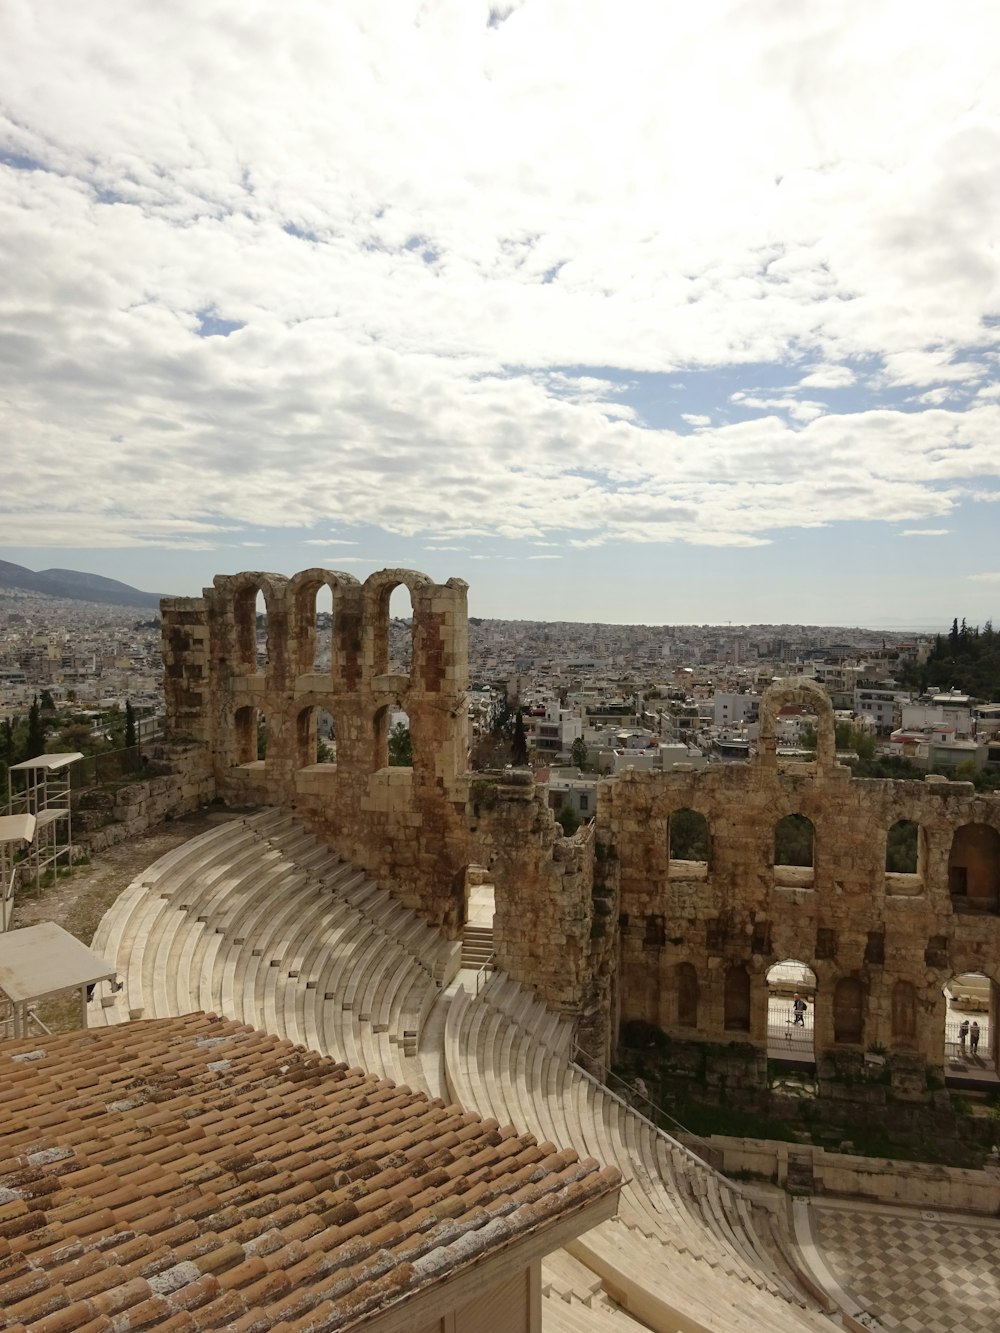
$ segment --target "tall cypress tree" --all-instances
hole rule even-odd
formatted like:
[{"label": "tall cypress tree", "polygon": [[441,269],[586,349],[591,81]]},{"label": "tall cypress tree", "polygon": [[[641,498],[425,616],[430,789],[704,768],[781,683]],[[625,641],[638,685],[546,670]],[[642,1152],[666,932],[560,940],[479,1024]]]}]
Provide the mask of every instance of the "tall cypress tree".
[{"label": "tall cypress tree", "polygon": [[527,744],[521,709],[517,708],[512,740],[511,759],[514,766],[523,766],[527,764]]},{"label": "tall cypress tree", "polygon": [[137,743],[137,732],[135,714],[130,701],[127,698],[125,709],[125,747],[130,748],[135,747]]},{"label": "tall cypress tree", "polygon": [[41,720],[41,712],[38,698],[36,694],[29,711],[28,728],[25,751],[25,759],[32,759],[44,753],[45,747],[45,730]]}]

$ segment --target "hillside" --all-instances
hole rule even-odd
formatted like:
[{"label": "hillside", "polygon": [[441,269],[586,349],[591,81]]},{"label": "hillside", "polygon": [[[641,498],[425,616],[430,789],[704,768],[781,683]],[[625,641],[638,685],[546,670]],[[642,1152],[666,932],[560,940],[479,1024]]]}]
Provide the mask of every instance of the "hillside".
[{"label": "hillside", "polygon": [[110,605],[149,609],[158,609],[161,594],[144,592],[117,580],[75,570],[51,569],[36,572],[14,563],[0,560],[0,588],[15,588],[55,597]]}]

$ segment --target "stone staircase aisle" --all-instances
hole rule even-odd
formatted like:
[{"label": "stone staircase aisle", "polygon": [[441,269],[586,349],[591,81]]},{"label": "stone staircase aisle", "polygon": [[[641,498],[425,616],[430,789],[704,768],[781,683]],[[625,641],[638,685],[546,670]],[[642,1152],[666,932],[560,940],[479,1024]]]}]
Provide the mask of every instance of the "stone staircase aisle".
[{"label": "stone staircase aisle", "polygon": [[465,927],[462,940],[461,967],[465,969],[478,970],[486,964],[494,954],[494,934],[492,926],[468,923]]}]

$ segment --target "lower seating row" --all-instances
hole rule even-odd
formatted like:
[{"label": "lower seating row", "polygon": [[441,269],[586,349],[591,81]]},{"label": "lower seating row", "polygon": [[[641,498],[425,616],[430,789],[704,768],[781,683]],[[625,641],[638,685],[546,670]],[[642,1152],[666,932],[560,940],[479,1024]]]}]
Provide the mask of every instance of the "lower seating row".
[{"label": "lower seating row", "polygon": [[[455,1099],[501,1121],[527,1127],[540,1137],[618,1165],[626,1179],[618,1217],[578,1240],[569,1250],[612,1289],[642,1319],[641,1302],[647,1301],[650,1326],[659,1327],[661,1320],[703,1312],[708,1326],[743,1333],[765,1327],[778,1333],[831,1328],[831,1323],[795,1284],[790,1266],[773,1250],[771,1229],[758,1236],[747,1200],[729,1182],[571,1062],[562,1022],[509,978],[498,972],[477,999],[459,991],[450,1003],[445,1032],[445,1064],[450,1090]],[[731,1311],[726,1322],[719,1322],[720,1307]],[[585,1300],[584,1288],[570,1293]]]}]

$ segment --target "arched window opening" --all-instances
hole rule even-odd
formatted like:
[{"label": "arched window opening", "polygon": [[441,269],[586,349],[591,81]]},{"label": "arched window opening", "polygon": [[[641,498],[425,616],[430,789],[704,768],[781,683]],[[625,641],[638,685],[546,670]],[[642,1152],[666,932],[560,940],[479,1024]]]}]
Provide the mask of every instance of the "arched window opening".
[{"label": "arched window opening", "polygon": [[238,708],[235,715],[235,762],[238,766],[255,762],[258,758],[258,711],[251,706]]},{"label": "arched window opening", "polygon": [[735,965],[726,970],[724,989],[724,1029],[730,1031],[750,1032],[750,978],[745,966]]},{"label": "arched window opening", "polygon": [[912,982],[900,980],[894,984],[891,999],[891,1030],[893,1046],[911,1049],[916,1046],[917,1036],[916,1001],[916,989]]},{"label": "arched window opening", "polygon": [[390,710],[389,706],[383,706],[376,711],[372,721],[372,755],[371,760],[372,770],[376,771],[389,766],[388,743],[390,724]]},{"label": "arched window opening", "polygon": [[859,1044],[863,1041],[864,1019],[864,987],[857,977],[843,977],[837,981],[834,991],[833,1004],[834,1041],[841,1044]]},{"label": "arched window opening", "polygon": [[945,999],[945,1024],[944,1041],[946,1074],[962,1079],[971,1073],[997,1073],[998,1040],[997,1007],[999,987],[990,977],[982,973],[964,973],[952,977],[943,988]]},{"label": "arched window opening", "polygon": [[401,584],[392,589],[388,604],[388,674],[409,675],[412,669],[413,649],[413,609],[410,591],[405,585]]},{"label": "arched window opening", "polygon": [[800,960],[786,959],[771,966],[766,973],[768,1004],[768,1058],[790,1062],[814,1062],[814,1010],[817,985],[817,978],[813,969]]},{"label": "arched window opening", "polygon": [[235,627],[237,664],[248,674],[256,674],[266,669],[268,651],[267,636],[267,610],[263,592],[253,585],[239,589],[235,594],[233,607]]},{"label": "arched window opening", "polygon": [[697,973],[693,965],[683,961],[675,966],[675,981],[677,1024],[682,1027],[696,1028],[698,1024],[699,986]]},{"label": "arched window opening", "polygon": [[987,824],[976,823],[961,826],[954,832],[948,866],[950,894],[955,911],[997,913],[1000,909],[1000,832]]},{"label": "arched window opening", "polygon": [[332,714],[322,707],[313,706],[302,709],[297,716],[296,725],[297,760],[299,769],[316,765],[336,765],[336,726]]},{"label": "arched window opening", "polygon": [[709,859],[709,834],[707,821],[702,814],[687,807],[672,811],[669,817],[668,838],[670,870],[675,876],[706,871]]},{"label": "arched window opening", "polygon": [[808,818],[795,812],[784,817],[775,825],[774,836],[774,866],[814,867],[814,826]]},{"label": "arched window opening", "polygon": [[334,609],[332,588],[324,583],[316,592],[314,611],[313,634],[312,673],[328,675],[332,672],[333,632],[333,621]]},{"label": "arched window opening", "polygon": [[390,711],[388,739],[387,737],[388,763],[390,767],[412,767],[413,762],[412,741],[408,715],[400,710]]},{"label": "arched window opening", "polygon": [[918,873],[918,853],[919,827],[914,821],[905,819],[898,821],[891,826],[887,835],[885,869],[887,873],[914,875]]}]

